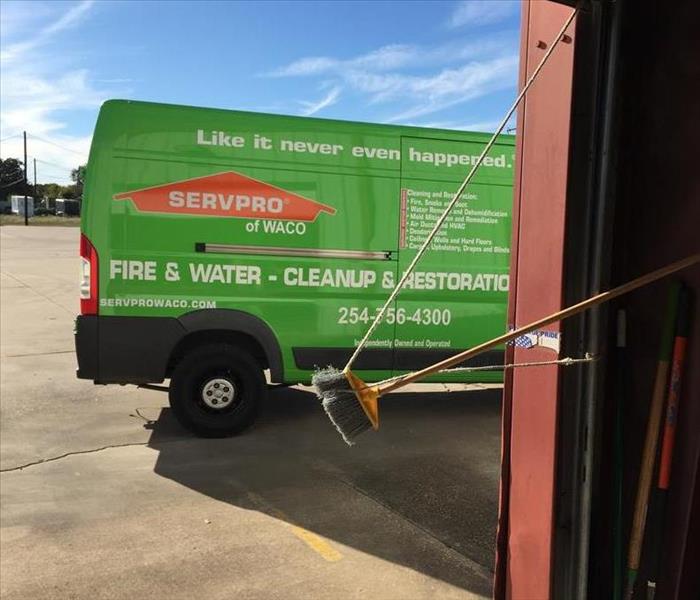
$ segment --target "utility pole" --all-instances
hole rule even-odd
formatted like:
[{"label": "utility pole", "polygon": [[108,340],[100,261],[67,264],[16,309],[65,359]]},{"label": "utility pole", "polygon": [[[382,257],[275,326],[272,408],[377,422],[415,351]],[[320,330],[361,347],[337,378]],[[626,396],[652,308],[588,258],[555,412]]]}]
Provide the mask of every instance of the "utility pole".
[{"label": "utility pole", "polygon": [[23,132],[24,148],[24,214],[25,226],[28,226],[28,205],[27,188],[28,184],[27,171],[27,144],[26,131]]},{"label": "utility pole", "polygon": [[34,158],[33,161],[34,183],[33,188],[33,192],[34,202],[36,205],[37,199],[37,181],[36,162],[36,158]]}]

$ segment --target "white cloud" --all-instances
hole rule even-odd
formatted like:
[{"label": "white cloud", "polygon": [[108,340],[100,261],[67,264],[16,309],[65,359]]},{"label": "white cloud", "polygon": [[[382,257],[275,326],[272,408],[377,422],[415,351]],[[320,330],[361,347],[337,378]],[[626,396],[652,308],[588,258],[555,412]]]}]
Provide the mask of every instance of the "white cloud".
[{"label": "white cloud", "polygon": [[288,65],[270,73],[268,75],[272,77],[289,77],[321,74],[337,67],[341,61],[325,57],[308,57],[293,62]]},{"label": "white cloud", "polygon": [[[467,39],[451,40],[433,47],[404,44],[386,45],[362,54],[342,59],[329,56],[302,57],[266,75],[277,78],[289,77],[322,78],[326,84],[345,88],[349,95],[358,94],[366,103],[376,105],[394,103],[394,115],[383,119],[389,122],[407,122],[434,113],[493,92],[516,86],[518,60],[517,37],[511,30],[490,34],[486,37],[471,36]],[[338,100],[338,92],[332,92],[318,102],[303,102],[307,114],[312,114]]]},{"label": "white cloud", "polygon": [[366,68],[379,71],[401,67],[416,59],[419,53],[419,48],[408,45],[388,45],[359,56],[345,60],[328,57],[306,57],[293,62],[268,74],[272,77],[288,77],[317,75],[349,68]]},{"label": "white cloud", "polygon": [[83,16],[89,11],[94,3],[94,0],[85,0],[72,7],[55,21],[47,25],[33,34],[33,37],[10,45],[0,52],[0,59],[4,62],[11,62],[31,50],[50,41],[50,37],[78,23]]},{"label": "white cloud", "polygon": [[336,103],[340,95],[341,89],[339,86],[335,86],[321,99],[315,102],[301,101],[302,106],[304,107],[301,114],[305,116],[310,116],[317,113],[323,109]]},{"label": "white cloud", "polygon": [[511,16],[517,14],[519,7],[519,2],[511,0],[463,0],[457,4],[455,9],[448,19],[447,26],[450,28],[456,28],[468,26],[479,26],[501,22]]},{"label": "white cloud", "polygon": [[341,59],[325,56],[303,57],[265,75],[269,77],[297,77],[333,74],[341,75],[348,70],[360,70],[374,72],[384,72],[392,70],[456,63],[465,60],[474,60],[481,57],[491,56],[500,52],[516,51],[514,44],[514,36],[500,32],[487,37],[449,42],[433,48],[402,44],[387,45],[355,57]]},{"label": "white cloud", "polygon": [[89,82],[87,70],[77,70],[58,75],[54,78],[33,74],[28,70],[14,68],[3,73],[2,106],[1,118],[3,134],[6,130],[9,134],[24,129],[31,129],[38,134],[47,135],[65,126],[56,115],[57,111],[69,109],[96,108],[105,98],[105,94],[92,88]]},{"label": "white cloud", "polygon": [[[30,167],[32,157],[52,163],[51,167],[38,166],[39,182],[69,183],[70,170],[87,161],[91,135],[79,136],[64,134],[65,124],[60,118],[60,110],[95,109],[105,100],[105,95],[93,89],[87,80],[87,72],[83,70],[71,71],[52,78],[12,69],[3,72],[2,107],[0,114],[0,131],[3,139],[12,137],[1,144],[0,154],[3,158],[10,157],[22,158],[23,152],[22,131],[28,131],[28,150]],[[48,144],[44,139],[54,142]]]},{"label": "white cloud", "polygon": [[348,71],[345,75],[346,79],[353,88],[367,95],[370,103],[380,103],[408,101],[413,105],[387,120],[390,122],[402,122],[433,113],[514,85],[517,76],[518,56],[512,55],[479,62],[469,63],[461,67],[444,69],[435,74],[420,76],[397,73],[381,74],[358,70]]},{"label": "white cloud", "polygon": [[[91,139],[91,135],[72,135],[65,133],[66,127],[63,111],[87,110],[93,111],[113,93],[95,88],[88,71],[77,65],[57,64],[55,50],[51,46],[62,38],[58,34],[80,23],[95,5],[91,0],[73,5],[65,12],[57,13],[55,6],[64,10],[65,4],[37,4],[36,16],[32,18],[19,10],[3,23],[3,40],[18,39],[23,41],[8,44],[0,51],[2,71],[2,85],[0,89],[0,138],[5,139],[0,150],[2,157],[23,157],[21,133],[26,130],[28,134],[28,150],[30,167],[32,156],[40,160],[38,167],[39,182],[69,183],[70,169],[86,162]],[[36,24],[36,18],[41,19],[43,26]]]},{"label": "white cloud", "polygon": [[[270,77],[323,77],[326,83],[335,87],[319,102],[302,102],[306,115],[314,113],[338,101],[340,86],[363,97],[368,104],[385,104],[391,102],[397,106],[394,116],[384,119],[390,122],[407,122],[500,90],[515,86],[518,66],[517,36],[505,31],[480,38],[472,36],[467,40],[450,41],[431,48],[401,44],[388,45],[353,57],[342,59],[326,56],[302,57],[266,75]],[[429,67],[440,67],[431,72]]]},{"label": "white cloud", "polygon": [[513,55],[480,62],[471,63],[456,69],[446,69],[433,76],[423,77],[394,77],[389,81],[373,81],[374,86],[383,85],[384,89],[376,93],[375,100],[384,101],[411,95],[416,101],[414,105],[389,119],[390,122],[400,122],[437,112],[496,91],[508,88],[514,84],[517,73],[518,57]]}]

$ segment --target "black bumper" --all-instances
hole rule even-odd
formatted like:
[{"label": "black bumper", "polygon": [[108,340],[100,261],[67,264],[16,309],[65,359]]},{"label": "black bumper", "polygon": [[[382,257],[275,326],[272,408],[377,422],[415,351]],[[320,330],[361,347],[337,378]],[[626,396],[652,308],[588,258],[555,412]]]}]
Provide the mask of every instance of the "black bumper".
[{"label": "black bumper", "polygon": [[77,377],[83,379],[96,379],[98,371],[98,316],[77,316],[75,323],[75,329],[74,333],[77,358],[78,362]]},{"label": "black bumper", "polygon": [[174,318],[82,316],[76,318],[75,335],[76,352],[78,361],[77,378],[93,380],[97,383],[157,383],[165,380],[168,363],[172,350],[186,332],[178,320]]}]

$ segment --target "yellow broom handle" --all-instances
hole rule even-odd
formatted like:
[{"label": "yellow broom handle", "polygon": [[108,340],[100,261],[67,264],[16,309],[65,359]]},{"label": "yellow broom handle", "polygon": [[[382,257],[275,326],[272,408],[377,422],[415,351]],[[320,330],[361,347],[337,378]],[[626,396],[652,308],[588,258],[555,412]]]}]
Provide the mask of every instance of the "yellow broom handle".
[{"label": "yellow broom handle", "polygon": [[509,342],[536,329],[567,318],[615,298],[700,262],[700,252],[678,261],[605,292],[599,294],[529,324],[497,337],[456,355],[417,371],[407,374],[402,378],[383,385],[379,382],[375,388],[380,394],[385,394],[460,363],[498,345]]}]

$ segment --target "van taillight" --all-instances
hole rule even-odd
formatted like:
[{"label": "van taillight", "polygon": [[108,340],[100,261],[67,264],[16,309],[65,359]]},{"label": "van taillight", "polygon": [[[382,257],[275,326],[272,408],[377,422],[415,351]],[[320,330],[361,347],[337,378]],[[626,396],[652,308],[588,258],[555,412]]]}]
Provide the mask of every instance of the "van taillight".
[{"label": "van taillight", "polygon": [[80,287],[80,293],[81,315],[95,315],[98,311],[98,258],[96,250],[88,238],[81,233],[80,240],[81,274]]}]

